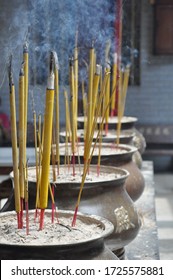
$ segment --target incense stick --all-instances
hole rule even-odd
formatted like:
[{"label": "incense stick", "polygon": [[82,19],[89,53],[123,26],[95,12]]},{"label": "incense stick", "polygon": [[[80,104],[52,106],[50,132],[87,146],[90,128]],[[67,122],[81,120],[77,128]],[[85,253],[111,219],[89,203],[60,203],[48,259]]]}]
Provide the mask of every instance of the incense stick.
[{"label": "incense stick", "polygon": [[73,172],[73,176],[75,176],[75,155],[76,147],[75,143],[76,135],[76,125],[75,120],[76,122],[75,115],[75,98],[74,81],[74,74],[73,63],[72,59],[69,60],[70,66],[70,94],[71,112],[71,118],[72,136],[72,146],[71,144],[72,150],[72,160]]},{"label": "incense stick", "polygon": [[117,86],[118,84],[116,91],[116,106],[117,106],[115,111],[118,111],[118,102],[120,86],[120,81],[121,63],[121,58],[122,40],[122,10],[123,12],[122,5],[122,0],[117,0],[117,6],[116,8],[117,12],[115,26],[116,24],[116,37],[117,41],[116,43],[117,61]]},{"label": "incense stick", "polygon": [[26,233],[28,236],[29,232],[29,211],[28,196],[28,164],[27,162],[25,168],[24,166],[24,171],[25,185],[24,184],[25,190],[25,203],[26,219]]},{"label": "incense stick", "polygon": [[60,162],[59,147],[59,133],[60,129],[59,125],[60,121],[59,110],[59,66],[57,54],[54,50],[53,55],[54,53],[54,59],[55,67],[54,71],[55,77],[55,117],[55,126],[56,130],[55,134],[56,152],[56,160],[58,169],[58,175],[59,173]]},{"label": "incense stick", "polygon": [[[80,188],[77,201],[73,218],[72,225],[73,226],[75,226],[76,222],[77,215],[78,209],[80,202],[83,188],[86,176],[91,159],[92,155],[90,154],[91,144],[92,146],[93,137],[95,129],[97,122],[97,118],[99,115],[101,107],[101,101],[104,95],[107,80],[107,76],[109,75],[105,75],[103,85],[102,91],[99,97],[97,110],[95,118],[95,120],[93,123],[91,132],[88,144],[88,148],[86,151],[84,165],[82,180],[80,187]],[[94,148],[93,149],[94,151]],[[93,151],[92,152],[93,154]]]},{"label": "incense stick", "polygon": [[109,107],[111,106],[107,105],[110,103],[110,67],[108,63],[105,70],[105,73],[109,74],[108,75],[108,80],[106,86],[105,101],[105,108],[108,108],[106,109],[105,118],[105,133],[107,136],[108,130],[109,114],[110,109]]},{"label": "incense stick", "polygon": [[54,70],[53,63],[53,54],[51,51],[50,64],[50,72],[48,78],[47,88],[46,93],[46,105],[45,109],[44,128],[44,136],[43,147],[42,168],[41,178],[40,193],[40,206],[41,210],[40,219],[40,230],[44,229],[43,228],[44,211],[47,206],[48,200],[48,193],[49,175],[50,155],[51,150],[52,134],[53,114],[54,94],[54,73],[53,68]]},{"label": "incense stick", "polygon": [[23,166],[25,166],[26,162],[26,157],[25,159],[26,154],[25,149],[25,135],[26,137],[25,130],[25,117],[24,108],[25,110],[24,103],[24,74],[23,63],[22,63],[19,76],[19,180],[20,188],[21,206],[21,216],[22,228],[23,226],[23,212],[24,194],[24,171]]},{"label": "incense stick", "polygon": [[93,84],[94,66],[93,64],[94,60],[94,47],[90,48],[90,58],[89,71],[89,77],[88,81],[89,85],[88,86],[88,106],[87,123],[87,128],[85,144],[84,155],[84,161],[88,160],[86,154],[89,148],[89,139],[91,134],[92,118],[92,102]]},{"label": "incense stick", "polygon": [[96,103],[97,99],[99,86],[100,76],[101,69],[100,65],[97,64],[96,67],[96,69],[93,80],[93,95],[92,100],[93,98],[92,103],[92,122],[93,122],[95,114],[96,107]]},{"label": "incense stick", "polygon": [[114,53],[113,56],[113,64],[112,79],[112,93],[113,97],[112,95],[111,110],[111,117],[113,117],[115,113],[116,105],[116,90],[117,74],[117,53]]},{"label": "incense stick", "polygon": [[13,80],[12,67],[12,56],[10,57],[9,72],[9,76],[10,96],[10,104],[11,124],[11,132],[12,150],[13,162],[14,182],[14,187],[15,205],[15,209],[17,214],[18,228],[21,228],[22,226],[20,218],[20,212],[21,208],[20,203],[20,195],[19,180],[18,161],[17,139],[17,135],[16,118],[16,113],[15,94],[15,88]]},{"label": "incense stick", "polygon": [[27,122],[28,104],[28,74],[29,60],[28,45],[26,41],[23,47],[23,57],[24,75],[24,154],[24,158],[26,158],[26,154],[27,136]]},{"label": "incense stick", "polygon": [[119,145],[120,139],[120,134],[121,128],[122,118],[124,114],[126,98],[128,85],[129,79],[130,69],[130,65],[127,65],[124,72],[123,85],[122,82],[122,73],[121,76],[121,80],[120,78],[121,84],[120,93],[121,93],[119,97],[118,110],[118,117],[117,134],[117,145]]},{"label": "incense stick", "polygon": [[75,139],[77,139],[77,125],[78,109],[78,29],[76,32],[75,44],[74,53],[74,93],[75,91],[74,98],[75,96],[74,104],[75,108],[74,109],[74,116],[73,116],[75,119],[75,130],[76,136],[75,134]]}]

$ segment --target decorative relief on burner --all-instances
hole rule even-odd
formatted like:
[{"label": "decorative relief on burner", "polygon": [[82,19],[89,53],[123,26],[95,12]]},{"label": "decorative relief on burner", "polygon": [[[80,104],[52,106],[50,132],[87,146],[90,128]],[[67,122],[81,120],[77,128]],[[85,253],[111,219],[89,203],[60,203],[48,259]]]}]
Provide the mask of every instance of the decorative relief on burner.
[{"label": "decorative relief on burner", "polygon": [[115,209],[114,212],[114,213],[116,217],[116,223],[117,221],[116,230],[115,228],[116,233],[121,233],[123,231],[127,230],[131,228],[135,228],[135,225],[134,224],[130,222],[129,216],[127,210],[122,206],[120,207]]}]

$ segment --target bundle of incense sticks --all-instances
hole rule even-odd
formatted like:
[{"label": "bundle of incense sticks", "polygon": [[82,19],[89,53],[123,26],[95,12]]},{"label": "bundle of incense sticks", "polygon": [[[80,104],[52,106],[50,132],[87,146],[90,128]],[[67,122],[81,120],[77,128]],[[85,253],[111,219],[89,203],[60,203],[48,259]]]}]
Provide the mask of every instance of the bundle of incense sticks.
[{"label": "bundle of incense sticks", "polygon": [[15,91],[15,88],[13,79],[12,66],[12,56],[11,54],[10,59],[8,72],[9,76],[9,82],[10,98],[10,102],[11,122],[11,130],[12,150],[13,162],[14,182],[14,186],[15,204],[15,208],[17,215],[18,228],[22,228],[21,214],[20,216],[21,210],[20,192],[19,179],[18,160],[17,135],[16,116]]},{"label": "bundle of incense sticks", "polygon": [[[101,129],[99,130],[94,144],[92,148],[94,131],[95,131],[97,124],[97,119],[100,114],[101,110],[101,107],[104,95],[105,95],[107,82],[109,77],[109,75],[107,72],[104,77],[103,85],[102,86],[102,90],[98,99],[98,104],[95,115],[94,120],[92,123],[91,130],[90,134],[88,138],[87,149],[85,149],[85,157],[82,179],[81,183],[78,197],[76,205],[72,223],[72,226],[75,226],[77,217],[78,210],[81,198],[82,192],[84,186],[86,175],[89,169],[89,167],[96,144],[99,138]],[[103,117],[102,116],[101,127],[102,127],[105,117],[105,115],[107,111],[107,107],[110,106],[110,102],[105,109]],[[99,156],[101,156],[101,153],[99,153]]]},{"label": "bundle of incense sticks", "polygon": [[121,71],[120,76],[119,93],[118,104],[118,116],[117,133],[117,145],[119,145],[120,138],[120,134],[121,128],[122,118],[124,114],[126,98],[128,85],[129,79],[130,69],[130,65],[126,65],[125,70],[123,71]]},{"label": "bundle of incense sticks", "polygon": [[12,146],[13,156],[14,178],[15,205],[15,209],[17,214],[18,228],[23,228],[23,209],[25,206],[26,212],[26,228],[27,234],[29,233],[28,214],[28,201],[27,178],[27,166],[26,159],[27,125],[28,89],[28,50],[26,42],[23,49],[23,57],[24,61],[22,63],[19,75],[19,129],[18,133],[19,143],[19,155],[18,157],[17,134],[16,115],[15,92],[15,88],[13,79],[12,66],[12,56],[10,56],[10,59],[8,71],[9,75],[10,95],[10,103],[11,125],[11,130]]},{"label": "bundle of incense sticks", "polygon": [[[106,134],[108,130],[108,123],[112,110],[114,110],[113,105],[116,99],[116,89],[118,83],[119,91],[119,100],[117,112],[119,113],[118,118],[118,136],[120,133],[121,125],[120,125],[123,113],[124,113],[125,102],[128,83],[129,69],[129,65],[125,71],[124,80],[122,77],[122,72],[118,72],[121,74],[117,82],[117,53],[114,54],[113,65],[111,73],[111,65],[109,57],[110,44],[108,41],[106,45],[105,58],[106,64],[103,81],[106,75],[107,79],[105,85],[105,93],[101,101],[102,107],[98,115],[103,119],[104,114],[104,119]],[[100,95],[99,91],[102,91],[103,86],[101,66],[96,64],[96,53],[94,47],[92,46],[89,52],[88,82],[88,94],[85,93],[84,82],[83,80],[82,83],[83,109],[84,115],[84,162],[87,161],[87,153],[89,149],[89,145],[91,136],[91,129],[92,125],[96,122],[96,112],[98,104],[98,99]],[[75,153],[78,151],[77,146],[77,138],[76,136],[77,132],[76,128],[77,126],[76,122],[77,122],[75,107],[76,109],[76,100],[74,66],[74,60],[73,57],[70,61],[70,96],[71,126],[71,130],[66,126],[67,131],[66,130],[66,135],[71,135],[71,145],[72,153],[73,173],[75,177],[75,159],[74,161]],[[100,123],[99,130],[103,131],[103,124]],[[66,116],[67,124],[70,117]],[[101,150],[101,135],[99,141]],[[68,110],[68,106],[66,102],[66,111]],[[68,141],[66,137],[66,151],[67,149],[67,141]],[[112,84],[110,87],[110,82],[112,79]]]}]

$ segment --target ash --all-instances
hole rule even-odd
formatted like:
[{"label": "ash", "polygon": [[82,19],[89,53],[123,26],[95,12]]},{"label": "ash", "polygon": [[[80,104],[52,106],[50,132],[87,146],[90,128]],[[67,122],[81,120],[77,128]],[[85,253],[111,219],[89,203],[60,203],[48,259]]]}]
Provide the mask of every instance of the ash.
[{"label": "ash", "polygon": [[71,226],[73,217],[64,217],[56,218],[53,224],[51,220],[51,215],[45,215],[44,220],[44,229],[39,231],[39,222],[37,218],[36,222],[34,218],[34,213],[29,213],[29,233],[30,234],[26,235],[26,228],[24,224],[23,229],[17,229],[17,221],[15,212],[13,214],[4,216],[5,217],[0,217],[0,244],[31,245],[40,246],[47,245],[65,245],[83,242],[87,241],[94,238],[98,238],[103,231],[102,225],[99,223],[90,223],[82,221],[79,219],[77,219],[75,228]]}]

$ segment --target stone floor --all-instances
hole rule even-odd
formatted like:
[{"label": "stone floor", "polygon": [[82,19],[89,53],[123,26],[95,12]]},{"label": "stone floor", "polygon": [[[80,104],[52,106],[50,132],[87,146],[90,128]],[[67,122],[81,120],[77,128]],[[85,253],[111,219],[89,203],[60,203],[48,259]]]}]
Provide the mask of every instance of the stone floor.
[{"label": "stone floor", "polygon": [[155,172],[154,176],[155,188],[155,194],[156,216],[158,229],[159,249],[160,255],[160,259],[167,260],[165,259],[173,260],[173,172],[167,172],[163,171],[165,172]]}]

